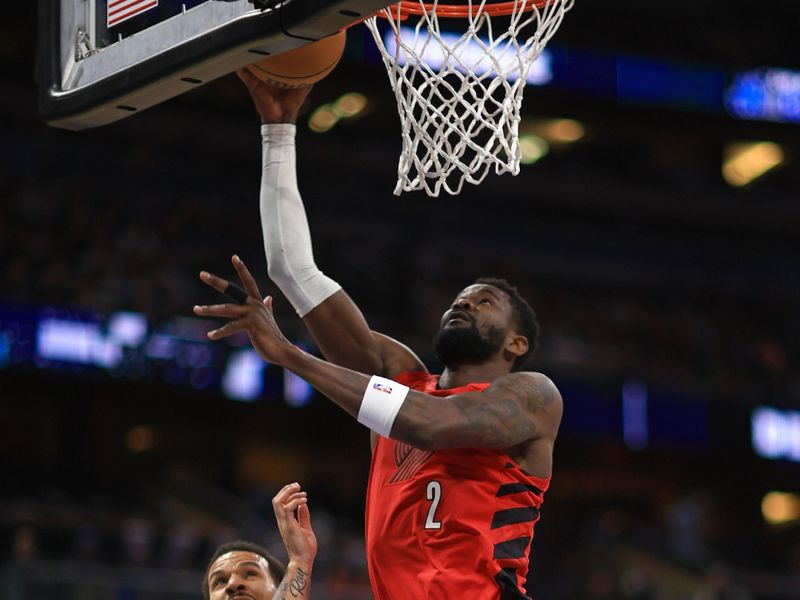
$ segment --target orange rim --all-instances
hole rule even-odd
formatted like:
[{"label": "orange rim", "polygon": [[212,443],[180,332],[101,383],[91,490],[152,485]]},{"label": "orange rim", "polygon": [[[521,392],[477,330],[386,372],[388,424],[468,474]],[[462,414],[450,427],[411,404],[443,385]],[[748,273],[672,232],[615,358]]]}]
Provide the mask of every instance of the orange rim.
[{"label": "orange rim", "polygon": [[[404,0],[389,7],[393,14],[397,14],[399,6],[400,19],[412,15],[418,16],[433,12],[439,17],[458,18],[466,18],[470,16],[470,11],[473,17],[481,11],[480,2],[476,1],[477,5],[455,5],[443,3],[434,4],[430,3],[421,4],[412,0]],[[509,1],[493,2],[487,1],[483,7],[482,12],[491,16],[498,16],[509,15],[519,11],[529,12],[535,8],[542,9],[555,0],[524,0],[517,2]],[[524,2],[524,7],[520,7]]]}]

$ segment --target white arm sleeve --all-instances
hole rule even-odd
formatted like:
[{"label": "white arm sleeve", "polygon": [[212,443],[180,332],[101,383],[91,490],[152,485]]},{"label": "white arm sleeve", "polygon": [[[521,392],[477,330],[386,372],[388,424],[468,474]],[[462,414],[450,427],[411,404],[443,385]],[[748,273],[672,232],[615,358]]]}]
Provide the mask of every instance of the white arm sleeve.
[{"label": "white arm sleeve", "polygon": [[310,232],[302,200],[297,186],[295,147],[295,124],[265,124],[261,126],[262,142],[262,175],[260,195],[260,211],[263,237],[269,276],[291,303],[301,318],[341,288],[339,284],[324,275],[317,267],[314,261]]}]

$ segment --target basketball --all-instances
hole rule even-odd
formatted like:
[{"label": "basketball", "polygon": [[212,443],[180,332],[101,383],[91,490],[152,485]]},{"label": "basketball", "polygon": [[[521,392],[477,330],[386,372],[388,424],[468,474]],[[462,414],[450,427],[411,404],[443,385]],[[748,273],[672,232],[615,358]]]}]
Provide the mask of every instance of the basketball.
[{"label": "basketball", "polygon": [[269,57],[248,66],[249,70],[262,81],[279,87],[290,88],[295,88],[313,84],[327,76],[338,64],[343,54],[346,40],[346,31],[343,30],[335,34],[293,50]]}]

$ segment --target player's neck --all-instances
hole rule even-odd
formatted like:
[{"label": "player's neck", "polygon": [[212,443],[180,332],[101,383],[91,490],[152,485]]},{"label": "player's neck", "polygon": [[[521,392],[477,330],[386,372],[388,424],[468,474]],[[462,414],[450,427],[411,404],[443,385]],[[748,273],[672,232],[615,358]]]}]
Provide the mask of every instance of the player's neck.
[{"label": "player's neck", "polygon": [[450,389],[464,386],[471,383],[486,383],[491,382],[495,379],[509,373],[509,365],[505,362],[500,363],[492,361],[476,364],[472,363],[468,364],[450,365],[445,368],[439,379],[438,386],[441,389]]}]

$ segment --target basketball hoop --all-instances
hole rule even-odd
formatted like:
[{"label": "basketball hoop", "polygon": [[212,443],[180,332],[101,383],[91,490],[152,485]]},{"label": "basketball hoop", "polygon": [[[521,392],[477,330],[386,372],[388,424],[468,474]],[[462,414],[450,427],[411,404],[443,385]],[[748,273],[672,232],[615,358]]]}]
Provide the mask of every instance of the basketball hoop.
[{"label": "basketball hoop", "polygon": [[478,0],[460,5],[447,4],[443,2],[426,3],[415,0],[404,0],[389,8],[389,10],[399,9],[403,15],[423,15],[427,12],[434,12],[441,17],[458,18],[467,18],[469,14],[476,15],[482,11],[491,16],[509,15],[520,9],[527,12],[534,8],[543,9],[551,0],[526,0],[494,2],[489,1],[482,3]]},{"label": "basketball hoop", "polygon": [[[394,193],[399,196],[403,191],[425,190],[429,196],[438,196],[442,190],[454,195],[459,194],[465,182],[479,185],[490,172],[518,174],[520,165],[519,124],[523,93],[531,67],[559,26],[575,0],[523,0],[509,1],[467,0],[461,4],[418,0],[404,0],[389,7],[366,21],[380,51],[396,96],[401,121],[402,149],[398,167],[398,180]],[[461,19],[466,22],[466,31],[456,34],[440,30],[440,18]],[[386,38],[382,34],[377,16],[389,25]]]}]

